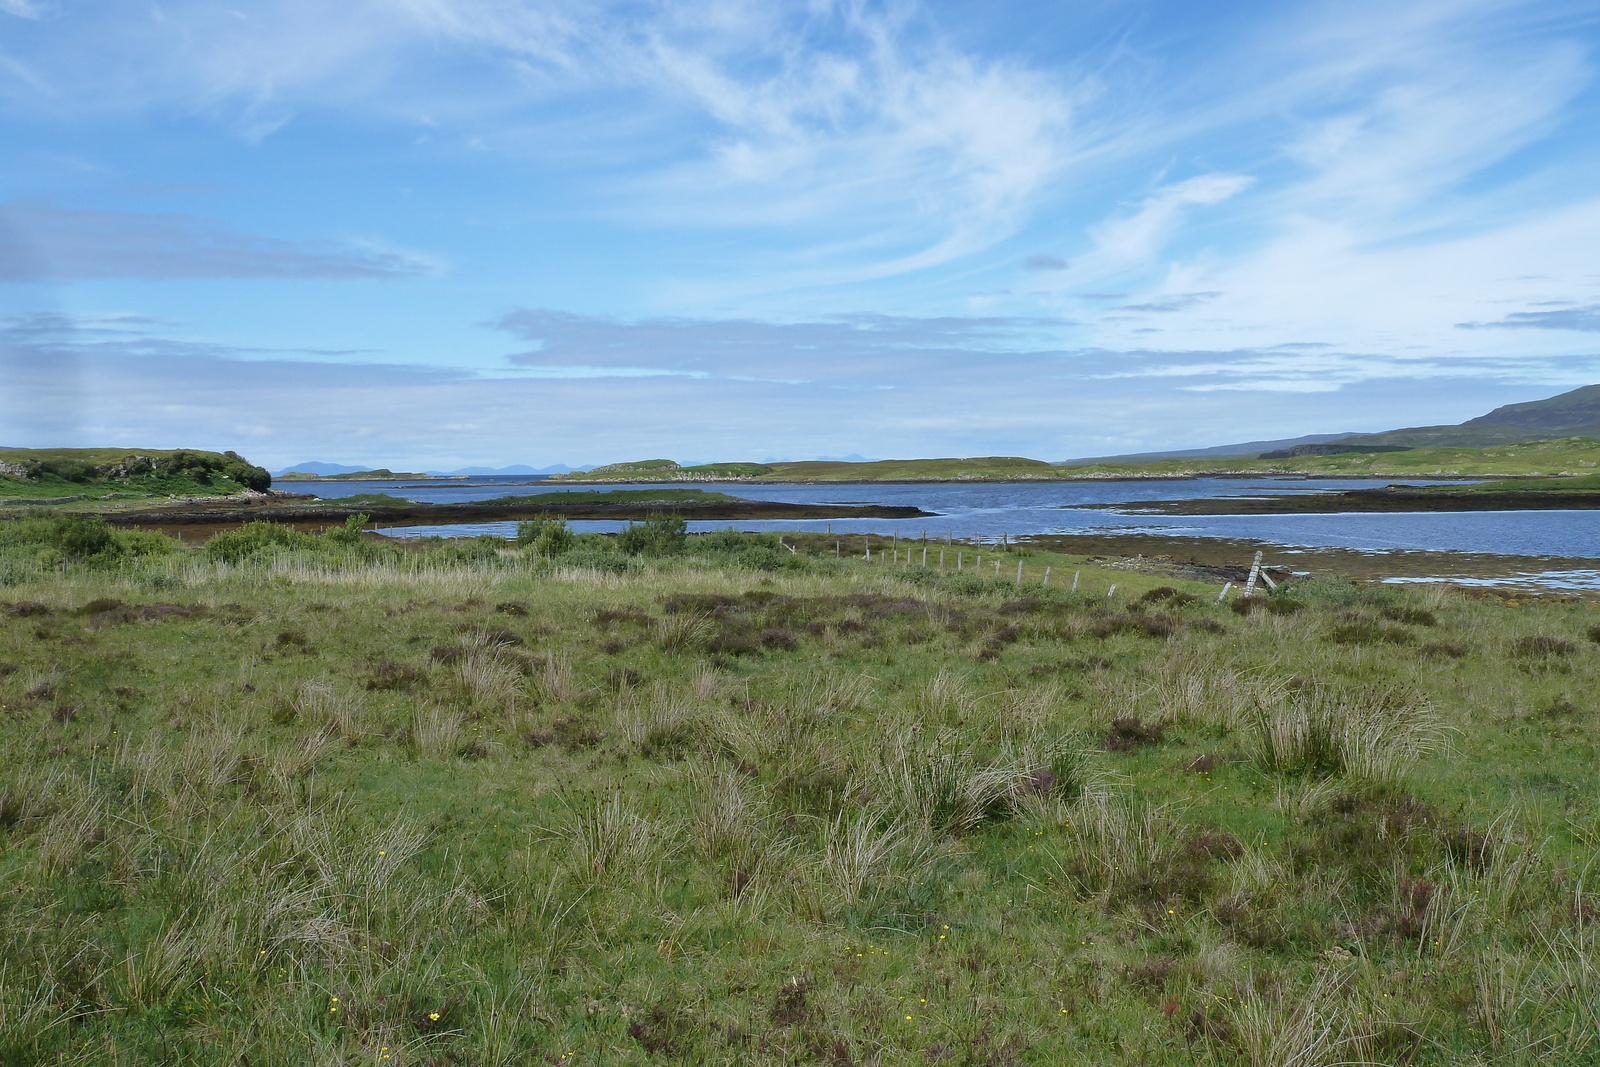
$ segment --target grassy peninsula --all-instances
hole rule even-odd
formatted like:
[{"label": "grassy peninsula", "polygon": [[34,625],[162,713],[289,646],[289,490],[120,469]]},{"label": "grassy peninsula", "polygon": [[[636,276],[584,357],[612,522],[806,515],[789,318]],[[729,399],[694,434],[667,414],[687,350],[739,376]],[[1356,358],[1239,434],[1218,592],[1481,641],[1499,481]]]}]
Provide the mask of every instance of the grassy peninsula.
[{"label": "grassy peninsula", "polygon": [[1553,440],[1522,442],[1484,447],[1421,447],[1393,451],[1269,456],[1187,457],[1132,463],[1055,464],[1018,457],[996,457],[894,460],[860,462],[720,463],[683,467],[667,459],[616,465],[551,477],[550,481],[586,483],[751,481],[764,482],[867,482],[1036,481],[1290,475],[1384,478],[1551,477],[1581,476],[1600,468],[1600,438],[1570,437]]},{"label": "grassy peninsula", "polygon": [[531,522],[520,539],[392,545],[345,526],[317,536],[261,524],[190,546],[81,517],[45,513],[0,526],[0,925],[0,1063],[743,1064],[1590,1064],[1600,1053],[1600,956],[1593,860],[1600,838],[1599,615],[1585,603],[1310,581],[1219,604],[1216,587],[1087,567],[1067,556],[1012,550],[873,543],[873,560],[835,558],[835,540],[726,533],[691,538],[663,519],[611,539]]}]

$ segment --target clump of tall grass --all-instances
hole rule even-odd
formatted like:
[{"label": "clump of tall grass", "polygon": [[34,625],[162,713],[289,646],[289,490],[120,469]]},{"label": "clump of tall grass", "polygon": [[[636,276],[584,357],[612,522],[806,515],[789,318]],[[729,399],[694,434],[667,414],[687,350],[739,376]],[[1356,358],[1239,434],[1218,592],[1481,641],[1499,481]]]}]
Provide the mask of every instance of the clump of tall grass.
[{"label": "clump of tall grass", "polygon": [[909,734],[893,741],[891,758],[883,770],[882,794],[896,817],[940,835],[959,835],[970,832],[988,821],[1014,814],[1020,797],[1040,790],[1039,770],[1011,752],[988,759],[971,750],[951,748],[935,742],[932,746],[917,745]]},{"label": "clump of tall grass", "polygon": [[516,699],[521,685],[521,673],[518,668],[490,652],[481,652],[465,656],[455,662],[453,669],[455,684],[469,705],[482,712],[514,711]]},{"label": "clump of tall grass", "polygon": [[753,786],[742,776],[722,770],[698,775],[698,795],[687,830],[698,854],[717,868],[728,894],[738,898],[751,891],[760,892],[780,883],[796,846],[781,828],[764,793]]},{"label": "clump of tall grass", "polygon": [[1359,1037],[1353,1013],[1340,999],[1338,977],[1325,973],[1306,988],[1287,989],[1269,986],[1266,992],[1251,986],[1223,1004],[1234,1044],[1250,1067],[1330,1067],[1351,1063],[1348,1052]]},{"label": "clump of tall grass", "polygon": [[293,708],[299,722],[310,727],[324,730],[348,743],[356,743],[365,736],[367,731],[361,721],[363,710],[358,699],[351,693],[341,691],[328,682],[319,679],[302,682],[294,696]]},{"label": "clump of tall grass", "polygon": [[868,807],[840,813],[822,822],[815,857],[801,869],[793,888],[796,909],[807,918],[819,922],[832,921],[873,894],[921,876],[935,862],[952,854],[950,845],[930,833],[927,827],[894,818],[884,811]]},{"label": "clump of tall grass", "polygon": [[1395,781],[1414,764],[1442,747],[1448,735],[1442,719],[1430,704],[1409,694],[1387,691],[1336,692],[1320,687],[1268,706],[1259,706],[1252,711],[1248,738],[1255,758],[1272,771],[1320,776],[1337,774],[1378,782]]},{"label": "clump of tall grass", "polygon": [[668,858],[682,848],[681,838],[675,831],[658,821],[628,809],[620,794],[598,799],[591,809],[572,813],[566,823],[549,831],[550,835],[567,846],[577,872],[590,884],[599,884],[614,878],[641,877],[649,867]]},{"label": "clump of tall grass", "polygon": [[461,748],[464,734],[464,721],[459,713],[447,708],[436,706],[430,706],[415,711],[410,728],[412,745],[418,757],[434,759],[449,759],[456,755]]}]

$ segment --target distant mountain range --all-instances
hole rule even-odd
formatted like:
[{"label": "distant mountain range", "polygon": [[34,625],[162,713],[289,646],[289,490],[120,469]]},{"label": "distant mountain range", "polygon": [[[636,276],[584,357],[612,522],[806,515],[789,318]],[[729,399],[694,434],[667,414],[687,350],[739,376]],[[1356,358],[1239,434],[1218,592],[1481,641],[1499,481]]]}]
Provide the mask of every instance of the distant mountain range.
[{"label": "distant mountain range", "polygon": [[[558,464],[537,469],[527,465],[514,465],[498,468],[481,466],[461,468],[453,471],[428,471],[424,473],[435,476],[451,476],[524,475],[533,476],[566,473],[585,468],[576,468],[562,464]],[[287,466],[273,474],[279,476],[292,472],[315,474],[323,476],[358,473],[376,469],[370,466],[340,464],[321,461],[309,461]]]},{"label": "distant mountain range", "polygon": [[1268,453],[1295,455],[1352,451],[1386,451],[1424,447],[1476,447],[1564,437],[1600,437],[1600,385],[1589,385],[1542,400],[1501,406],[1486,414],[1458,424],[1403,428],[1384,432],[1324,434],[1274,441],[1256,441],[1197,449],[1068,460],[1068,464],[1103,463],[1141,463],[1178,458],[1221,457],[1253,457]]}]

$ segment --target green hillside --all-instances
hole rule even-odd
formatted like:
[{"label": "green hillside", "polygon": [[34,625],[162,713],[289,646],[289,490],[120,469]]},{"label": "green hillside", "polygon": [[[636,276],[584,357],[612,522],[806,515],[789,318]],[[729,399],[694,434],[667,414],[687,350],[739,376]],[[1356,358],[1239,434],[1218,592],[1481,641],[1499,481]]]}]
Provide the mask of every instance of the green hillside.
[{"label": "green hillside", "polygon": [[112,448],[69,448],[44,449],[0,448],[0,501],[35,501],[235,494],[247,490],[266,491],[272,484],[271,474],[233,452]]},{"label": "green hillside", "polygon": [[1600,385],[1589,385],[1538,401],[1504,405],[1486,414],[1455,425],[1404,428],[1380,433],[1355,435],[1341,440],[1340,445],[1397,445],[1411,447],[1431,447],[1452,446],[1479,447],[1566,437],[1600,437]]},{"label": "green hillside", "polygon": [[724,462],[685,467],[663,460],[614,465],[552,477],[551,481],[589,482],[594,481],[679,481],[752,480],[783,482],[1047,480],[1062,477],[1061,469],[1044,461],[1017,457],[959,458],[890,460],[868,462],[816,461],[772,463]]},{"label": "green hillside", "polygon": [[752,481],[785,483],[850,482],[889,482],[1008,481],[1292,474],[1373,477],[1567,477],[1583,475],[1600,468],[1600,437],[1568,437],[1556,440],[1505,443],[1486,448],[1438,447],[1376,452],[1362,451],[1276,458],[1240,457],[1190,457],[1134,463],[1095,463],[1060,465],[1018,457],[996,457],[894,460],[867,462],[820,461],[764,464],[732,463],[647,468],[626,464],[551,478],[551,482],[641,482]]},{"label": "green hillside", "polygon": [[1248,457],[1165,460],[1138,464],[1092,464],[1057,469],[1068,476],[1131,477],[1293,473],[1315,475],[1386,477],[1568,477],[1588,474],[1600,467],[1600,438],[1570,437],[1562,439],[1503,444],[1484,448],[1460,447],[1415,448],[1408,451],[1300,456],[1268,460]]}]

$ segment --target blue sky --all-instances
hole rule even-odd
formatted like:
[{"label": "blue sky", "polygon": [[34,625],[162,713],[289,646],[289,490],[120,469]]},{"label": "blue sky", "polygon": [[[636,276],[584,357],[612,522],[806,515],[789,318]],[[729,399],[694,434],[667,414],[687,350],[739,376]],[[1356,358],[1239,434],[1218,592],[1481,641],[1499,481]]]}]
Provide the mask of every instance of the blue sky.
[{"label": "blue sky", "polygon": [[272,467],[308,458],[409,467],[627,460],[1018,454],[1046,459],[1443,422],[1600,380],[1600,3],[1415,0],[1211,4],[1085,0],[1077,3],[573,2],[566,0],[255,0],[0,0],[0,445],[109,444],[234,448]]}]

